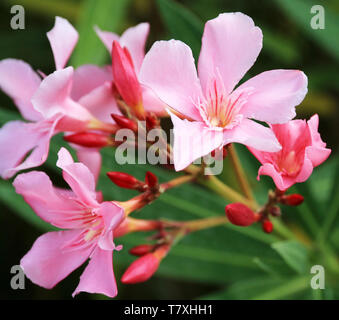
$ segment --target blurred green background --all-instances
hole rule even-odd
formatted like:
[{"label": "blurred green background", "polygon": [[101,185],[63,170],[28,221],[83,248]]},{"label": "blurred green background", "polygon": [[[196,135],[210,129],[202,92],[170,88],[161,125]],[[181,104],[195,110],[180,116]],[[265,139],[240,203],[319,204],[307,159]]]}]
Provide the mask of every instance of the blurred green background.
[{"label": "blurred green background", "polygon": [[[79,31],[80,39],[69,63],[75,66],[87,63],[109,64],[109,56],[92,29],[95,24],[102,29],[120,33],[128,27],[147,20],[152,24],[147,49],[155,40],[175,38],[182,40],[191,46],[195,56],[198,57],[204,22],[223,12],[241,11],[249,15],[263,31],[264,37],[263,49],[257,61],[246,77],[252,76],[266,70],[283,68],[304,70],[309,80],[309,92],[304,102],[297,108],[298,118],[308,118],[316,112],[320,117],[320,131],[323,139],[333,151],[328,161],[317,169],[308,182],[294,187],[294,191],[302,193],[308,200],[299,208],[283,208],[283,218],[290,231],[285,240],[276,234],[266,235],[257,226],[246,229],[229,226],[202,231],[187,237],[171,251],[154,277],[146,283],[132,286],[119,284],[119,279],[126,267],[133,259],[126,251],[146,235],[131,235],[115,242],[124,244],[125,250],[115,254],[114,265],[119,291],[118,299],[190,299],[203,298],[226,299],[339,299],[339,219],[338,210],[339,204],[337,192],[339,175],[338,165],[339,55],[339,2],[335,0],[320,1],[298,0],[263,0],[259,1],[241,0],[71,0],[26,0],[22,1],[2,0],[0,6],[0,59],[11,57],[21,59],[47,74],[54,71],[54,61],[45,33],[53,27],[55,15],[67,18]],[[27,279],[25,290],[12,290],[10,286],[10,270],[29,249],[37,237],[51,227],[39,220],[32,211],[14,191],[10,181],[0,181],[1,230],[0,235],[0,299],[70,299],[84,266],[76,271],[52,290],[46,290],[34,285]],[[185,220],[220,214],[224,212],[225,201],[197,186],[188,185],[172,190],[137,215],[144,218],[160,217]],[[104,175],[105,171],[122,170],[113,160],[113,153],[110,149],[102,151],[104,159],[103,174],[98,184],[107,199],[125,200],[132,195],[113,186]],[[258,164],[244,148],[237,146],[257,197],[262,204],[272,183],[270,178],[265,178],[259,183],[255,180]],[[49,173],[57,185],[63,186],[59,171],[55,169],[56,152],[63,143],[61,137],[55,137],[48,161],[41,168]],[[326,290],[310,290],[310,267],[316,264],[324,265],[326,273]],[[10,98],[0,92],[0,124],[20,117]],[[10,26],[10,7],[15,4],[24,5],[26,29],[13,31]],[[325,29],[315,30],[310,27],[311,7],[316,4],[322,4],[325,10]],[[220,178],[237,188],[234,176],[226,158],[224,172]],[[150,167],[137,165],[122,168],[141,178]],[[158,168],[151,168],[164,181],[175,175]],[[75,299],[100,299],[104,296],[82,293]]]}]

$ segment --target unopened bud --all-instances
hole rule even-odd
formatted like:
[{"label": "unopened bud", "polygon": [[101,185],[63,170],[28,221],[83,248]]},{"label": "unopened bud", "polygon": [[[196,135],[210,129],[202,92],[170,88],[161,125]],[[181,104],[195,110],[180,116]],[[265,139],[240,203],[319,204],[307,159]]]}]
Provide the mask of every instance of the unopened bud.
[{"label": "unopened bud", "polygon": [[281,202],[284,204],[291,206],[297,206],[303,203],[304,199],[304,197],[302,195],[298,194],[289,194],[291,195],[286,195],[281,198]]},{"label": "unopened bud", "polygon": [[122,128],[126,128],[132,130],[133,132],[137,132],[138,128],[137,123],[134,121],[124,116],[113,114],[111,114],[112,117],[115,122]]},{"label": "unopened bud", "polygon": [[108,136],[103,134],[90,132],[80,132],[82,133],[77,133],[65,136],[64,135],[64,140],[70,143],[73,143],[81,146],[88,147],[99,148],[111,145],[113,145],[113,143],[112,139]]},{"label": "unopened bud", "polygon": [[140,119],[145,119],[145,114],[142,103],[142,90],[136,75],[132,60],[127,48],[122,49],[118,41],[113,41],[112,54],[112,69],[115,86],[118,91],[120,95],[127,105],[131,107],[131,111]]},{"label": "unopened bud", "polygon": [[112,171],[114,172],[107,172],[107,175],[111,181],[121,188],[132,189],[142,191],[144,191],[145,187],[145,183],[142,182],[137,179],[133,176],[129,174],[122,172],[116,172]]},{"label": "unopened bud", "polygon": [[154,248],[154,245],[147,244],[143,244],[134,247],[129,250],[129,253],[136,256],[142,256],[146,254],[151,252]]},{"label": "unopened bud", "polygon": [[262,228],[265,233],[271,233],[273,230],[273,225],[271,221],[269,220],[264,220],[262,223]]},{"label": "unopened bud", "polygon": [[147,185],[151,188],[155,188],[153,187],[157,186],[158,182],[158,177],[157,179],[156,175],[149,171],[147,171],[145,177],[145,181]]},{"label": "unopened bud", "polygon": [[161,261],[152,253],[147,253],[149,254],[144,255],[136,260],[130,265],[122,276],[121,281],[126,284],[131,284],[143,282],[149,279],[157,270]]},{"label": "unopened bud", "polygon": [[234,203],[227,205],[225,208],[225,212],[227,217],[232,224],[239,226],[247,226],[251,225],[257,220],[256,215],[250,208],[245,205],[241,203]]}]

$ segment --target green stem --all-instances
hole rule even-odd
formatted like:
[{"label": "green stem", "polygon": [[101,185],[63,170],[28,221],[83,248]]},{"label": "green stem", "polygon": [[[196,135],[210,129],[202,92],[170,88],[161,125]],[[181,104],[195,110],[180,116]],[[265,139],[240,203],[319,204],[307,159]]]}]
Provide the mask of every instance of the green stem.
[{"label": "green stem", "polygon": [[237,178],[240,186],[243,192],[248,199],[252,200],[254,199],[252,191],[246,175],[241,164],[239,157],[233,144],[229,144],[227,147],[228,154],[229,156]]}]

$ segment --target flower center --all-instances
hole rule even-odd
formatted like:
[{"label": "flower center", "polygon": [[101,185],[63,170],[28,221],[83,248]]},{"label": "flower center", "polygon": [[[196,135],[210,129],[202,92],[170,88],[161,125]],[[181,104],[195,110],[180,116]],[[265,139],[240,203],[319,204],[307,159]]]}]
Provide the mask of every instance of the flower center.
[{"label": "flower center", "polygon": [[226,129],[230,129],[239,124],[243,117],[242,113],[239,113],[241,108],[246,101],[246,98],[248,94],[246,90],[236,91],[229,95],[225,91],[223,83],[220,77],[214,77],[208,84],[204,101],[199,101],[197,105],[201,115],[207,125],[210,127]]},{"label": "flower center", "polygon": [[277,164],[280,170],[281,171],[289,175],[294,175],[298,173],[300,169],[300,163],[297,161],[296,152],[293,150],[286,154],[282,154]]}]

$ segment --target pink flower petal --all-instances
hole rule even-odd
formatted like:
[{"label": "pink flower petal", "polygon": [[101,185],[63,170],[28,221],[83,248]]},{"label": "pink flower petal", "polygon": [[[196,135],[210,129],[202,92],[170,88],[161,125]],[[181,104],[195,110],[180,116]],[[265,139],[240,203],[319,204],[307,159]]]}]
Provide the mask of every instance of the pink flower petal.
[{"label": "pink flower petal", "polygon": [[98,293],[103,294],[110,297],[115,297],[117,294],[117,288],[113,270],[113,262],[112,251],[108,250],[103,250],[97,247],[93,253],[91,257],[90,261],[88,265],[80,278],[80,282],[76,289],[72,295],[74,296],[81,292]]},{"label": "pink flower petal", "polygon": [[241,111],[246,117],[268,122],[271,123],[284,123],[290,120],[296,115],[295,111],[295,107],[301,103],[307,92],[307,78],[303,72],[296,70],[271,70],[260,74],[243,83],[237,90],[240,90],[246,88],[250,88],[254,91],[248,98]]},{"label": "pink flower petal", "polygon": [[96,88],[87,94],[81,97],[79,103],[85,108],[96,118],[104,122],[108,122],[109,123],[113,121],[111,115],[112,113],[116,114],[121,115],[121,113],[117,105],[116,101],[112,92],[112,86],[110,82],[105,82],[100,86]]},{"label": "pink flower petal", "polygon": [[168,106],[156,96],[152,89],[149,89],[151,88],[145,86],[141,86],[142,90],[142,98],[144,107],[146,111],[155,113],[156,115],[160,117],[164,117],[168,116],[166,109]]},{"label": "pink flower petal", "polygon": [[112,72],[110,72],[105,68],[100,67],[93,65],[83,65],[74,70],[73,81],[73,85],[71,93],[71,98],[77,101],[83,96],[89,93],[96,88],[100,86],[107,81],[112,81]]},{"label": "pink flower petal", "polygon": [[287,189],[292,185],[294,184],[294,179],[287,176],[283,176],[283,174],[282,173],[277,171],[271,163],[265,163],[264,165],[259,168],[258,175],[258,180],[261,175],[266,175],[270,176],[273,180],[277,188],[282,191]]},{"label": "pink flower petal", "polygon": [[150,28],[149,23],[141,23],[133,27],[127,29],[120,37],[119,42],[122,47],[127,47],[131,55],[134,65],[137,74],[139,71],[145,55],[145,46],[149,31]]},{"label": "pink flower petal", "polygon": [[153,90],[158,97],[172,108],[185,115],[195,120],[201,120],[200,114],[194,103],[202,98],[202,93],[194,62],[194,59],[190,48],[181,41],[173,40],[168,41],[157,41],[146,55],[141,68],[139,76],[140,82]]},{"label": "pink flower petal", "polygon": [[275,152],[279,151],[282,148],[271,129],[266,127],[251,120],[247,119],[243,119],[240,124],[229,130],[224,130],[224,144],[232,143],[234,142],[243,144],[249,147],[252,147],[262,151]]},{"label": "pink flower petal", "polygon": [[31,207],[37,215],[45,221],[59,228],[68,229],[79,228],[83,226],[83,221],[79,217],[86,213],[83,206],[81,206],[76,200],[75,202],[76,196],[72,191],[53,187],[52,183],[47,175],[44,172],[33,171],[21,174],[17,176],[13,183],[14,188],[18,194],[22,195],[25,200]]},{"label": "pink flower petal", "polygon": [[69,231],[49,232],[39,237],[35,242],[33,246],[30,250],[21,260],[20,264],[23,269],[26,276],[34,283],[45,288],[50,289],[67,276],[74,270],[84,263],[89,256],[93,248],[89,246],[74,251],[63,249],[64,245],[70,242],[80,234],[83,230],[71,230]]},{"label": "pink flower petal", "polygon": [[97,182],[99,177],[101,168],[102,160],[101,155],[99,150],[94,148],[87,148],[78,146],[74,146],[76,150],[76,152],[79,162],[81,162],[90,170],[94,177],[96,182]]},{"label": "pink flower petal", "polygon": [[104,31],[102,30],[97,26],[95,26],[94,29],[96,33],[105,46],[111,55],[113,41],[115,40],[119,41],[119,35],[116,34],[108,31]]},{"label": "pink flower petal", "polygon": [[103,202],[97,210],[97,214],[102,215],[104,222],[104,232],[99,239],[98,244],[101,249],[106,250],[112,250],[116,248],[113,241],[113,237],[114,231],[123,220],[125,216],[124,211],[120,206],[115,203],[111,202]]},{"label": "pink flower petal", "polygon": [[41,80],[37,73],[35,73],[31,67],[26,63],[20,60],[12,59],[6,59],[1,61],[0,62],[0,87],[6,94],[12,98],[23,116],[26,120],[35,121],[42,119],[42,115],[34,109],[30,101],[33,95],[40,85]]},{"label": "pink flower petal", "polygon": [[206,23],[202,40],[202,46],[198,64],[199,76],[202,86],[206,90],[207,84],[210,78],[215,76],[219,71],[223,81],[227,95],[232,91],[234,87],[251,67],[257,58],[262,47],[262,33],[260,28],[256,27],[252,19],[248,16],[239,12],[234,13],[226,13],[220,14],[217,18],[210,20]]},{"label": "pink flower petal", "polygon": [[78,40],[78,34],[74,27],[65,19],[60,17],[56,17],[54,26],[47,34],[48,39],[50,43],[53,52],[56,68],[57,70],[64,68]]},{"label": "pink flower petal", "polygon": [[326,147],[326,143],[323,142],[320,135],[318,131],[319,119],[318,115],[316,113],[315,115],[311,117],[309,121],[307,121],[308,126],[309,128],[312,141],[312,145],[306,148],[306,152],[308,159],[310,159],[314,167],[319,165],[325,161],[329,156],[331,152],[331,150],[327,148]]},{"label": "pink flower petal", "polygon": [[[18,171],[39,166],[46,161],[48,155],[50,139],[56,133],[57,133],[55,128],[61,117],[54,117],[53,119],[41,121],[36,123],[26,123],[19,121],[11,121],[4,125],[0,130],[0,155],[1,159],[0,164],[0,174],[5,180],[15,175]],[[26,159],[24,158],[32,149],[32,151]]]},{"label": "pink flower petal", "polygon": [[65,148],[61,148],[58,153],[58,157],[57,166],[63,170],[63,175],[64,179],[79,198],[85,204],[89,206],[95,207],[99,206],[96,200],[95,187],[95,182],[93,174],[90,171],[84,164],[80,163],[73,163],[72,164],[73,160],[70,154]]},{"label": "pink flower petal", "polygon": [[179,171],[185,168],[199,158],[208,154],[213,150],[221,146],[223,142],[223,135],[222,131],[217,131],[209,129],[204,123],[196,121],[191,122],[185,119],[181,120],[173,114],[170,114],[174,126],[173,130],[174,136],[174,140],[173,153],[175,170]]},{"label": "pink flower petal", "polygon": [[34,108],[42,113],[46,119],[58,113],[64,114],[70,117],[85,121],[91,119],[92,117],[88,111],[70,98],[70,94],[72,86],[73,76],[73,67],[67,67],[67,68],[53,72],[42,81],[40,87],[33,96],[32,101]]}]

